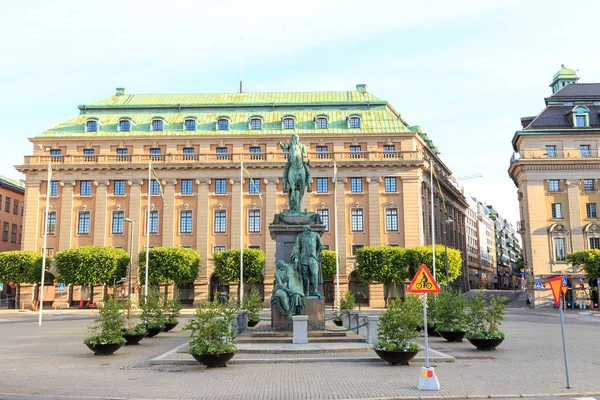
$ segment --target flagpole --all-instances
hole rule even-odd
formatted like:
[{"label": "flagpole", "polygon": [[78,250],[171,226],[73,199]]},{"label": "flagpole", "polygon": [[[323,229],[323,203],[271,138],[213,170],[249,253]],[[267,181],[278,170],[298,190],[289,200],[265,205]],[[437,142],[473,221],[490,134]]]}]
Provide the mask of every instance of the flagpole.
[{"label": "flagpole", "polygon": [[149,257],[150,235],[150,218],[151,196],[151,172],[152,168],[151,166],[151,162],[149,162],[148,177],[148,195],[147,214],[147,218],[146,241],[146,251],[145,274],[145,280],[144,295],[146,300],[148,293],[148,284],[149,262]]},{"label": "flagpole", "polygon": [[43,310],[44,288],[45,274],[47,246],[48,215],[49,211],[49,198],[51,182],[51,161],[48,161],[48,169],[47,184],[46,193],[45,216],[44,228],[43,249],[42,267],[41,276],[41,287],[39,305],[39,326],[42,326]]},{"label": "flagpole", "polygon": [[436,280],[436,264],[435,241],[435,227],[434,206],[433,187],[434,183],[433,178],[433,162],[430,158],[430,189],[431,209],[431,213],[432,235],[432,243],[433,265],[433,276]]},{"label": "flagpole", "polygon": [[335,226],[334,228],[335,232],[335,242],[336,264],[336,288],[337,308],[338,314],[341,310],[340,286],[339,267],[339,257],[338,240],[339,242],[338,233],[338,225],[337,202],[337,168],[334,160],[334,204]]},{"label": "flagpole", "polygon": [[240,292],[239,301],[240,307],[242,304],[244,292],[243,273],[243,237],[244,231],[243,226],[244,228],[243,222],[244,218],[243,217],[243,178],[243,160],[240,164]]}]

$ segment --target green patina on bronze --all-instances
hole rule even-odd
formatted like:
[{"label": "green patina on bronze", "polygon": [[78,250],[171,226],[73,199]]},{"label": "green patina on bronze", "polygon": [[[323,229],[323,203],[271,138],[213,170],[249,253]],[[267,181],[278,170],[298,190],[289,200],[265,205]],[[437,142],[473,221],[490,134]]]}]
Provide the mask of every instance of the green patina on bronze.
[{"label": "green patina on bronze", "polygon": [[301,315],[306,302],[302,286],[301,275],[294,265],[287,263],[282,260],[276,261],[275,284],[272,294],[271,301],[279,310],[283,314],[289,319],[294,315]]},{"label": "green patina on bronze", "polygon": [[278,142],[278,146],[285,150],[289,150],[287,162],[284,168],[283,179],[283,191],[288,193],[288,203],[291,214],[299,214],[301,211],[301,205],[305,190],[311,193],[310,170],[308,163],[308,156],[306,146],[300,143],[298,135],[294,134],[290,143]]},{"label": "green patina on bronze", "polygon": [[309,296],[310,291],[309,282],[312,287],[312,296],[319,298],[323,297],[318,291],[318,285],[323,283],[321,263],[322,263],[321,253],[323,249],[323,244],[321,240],[320,235],[312,231],[310,225],[304,225],[303,230],[296,238],[295,244],[291,255],[291,259],[296,269],[299,270],[302,278],[304,292],[305,296]]}]

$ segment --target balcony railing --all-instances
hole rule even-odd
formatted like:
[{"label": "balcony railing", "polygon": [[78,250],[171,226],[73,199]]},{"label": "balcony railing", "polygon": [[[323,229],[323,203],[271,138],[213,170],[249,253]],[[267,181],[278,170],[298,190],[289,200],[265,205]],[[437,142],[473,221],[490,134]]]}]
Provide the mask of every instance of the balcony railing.
[{"label": "balcony railing", "polygon": [[516,162],[521,160],[540,159],[592,159],[599,158],[599,154],[598,150],[586,150],[575,148],[569,148],[567,149],[549,151],[536,149],[530,150],[523,150],[514,153],[511,159],[511,162]]},{"label": "balcony railing", "polygon": [[[150,162],[155,164],[178,163],[211,163],[244,162],[250,163],[257,162],[286,162],[287,154],[279,152],[275,153],[242,153],[220,154],[213,153],[209,154],[133,154],[129,155],[115,154],[85,155],[39,156],[25,156],[24,165],[46,165],[49,161],[53,164],[76,164],[80,165],[93,164],[146,164]],[[367,162],[380,161],[396,161],[419,162],[423,161],[423,154],[418,151],[407,151],[403,152],[330,152],[326,153],[320,152],[309,153],[309,158],[311,163],[338,161],[363,161]]]},{"label": "balcony railing", "polygon": [[525,221],[523,220],[519,220],[521,221],[517,221],[517,232],[521,234],[525,232]]}]

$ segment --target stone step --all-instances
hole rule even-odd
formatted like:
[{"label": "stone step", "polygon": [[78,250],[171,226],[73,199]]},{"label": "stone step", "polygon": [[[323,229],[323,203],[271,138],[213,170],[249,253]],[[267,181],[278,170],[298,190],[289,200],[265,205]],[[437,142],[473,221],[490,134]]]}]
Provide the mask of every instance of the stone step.
[{"label": "stone step", "polygon": [[[251,332],[251,336],[256,338],[269,337],[293,337],[293,332],[281,332],[278,331],[274,332]],[[308,331],[308,338],[315,337],[347,337],[346,332],[330,332],[312,331]]]},{"label": "stone step", "polygon": [[[365,339],[357,335],[354,337],[309,337],[309,343],[364,343],[367,341]],[[264,343],[262,344],[271,343],[292,343],[292,337],[245,337],[239,336],[236,339],[236,343]]]}]

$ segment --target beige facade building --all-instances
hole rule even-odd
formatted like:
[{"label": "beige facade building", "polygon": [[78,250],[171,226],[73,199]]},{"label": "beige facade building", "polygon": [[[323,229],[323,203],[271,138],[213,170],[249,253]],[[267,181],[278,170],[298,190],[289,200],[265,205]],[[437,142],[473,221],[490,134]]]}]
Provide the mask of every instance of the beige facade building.
[{"label": "beige facade building", "polygon": [[518,194],[521,219],[517,228],[523,239],[525,268],[530,270],[536,278],[544,280],[553,275],[566,274],[572,278],[579,278],[580,274],[566,261],[566,254],[577,250],[600,248],[600,224],[597,207],[600,202],[600,159],[598,153],[600,126],[600,83],[578,83],[576,72],[563,66],[551,82],[552,95],[545,99],[545,108],[537,116],[521,118],[522,129],[516,132],[512,141],[515,152],[512,158],[509,173],[518,189]]},{"label": "beige facade building", "polygon": [[[363,246],[394,246],[411,247],[431,242],[429,165],[434,162],[446,200],[446,213],[457,222],[448,234],[449,245],[464,250],[464,216],[466,205],[464,198],[449,182],[450,172],[440,159],[436,147],[417,126],[409,126],[389,104],[367,92],[365,85],[357,85],[356,91],[336,92],[136,95],[119,88],[114,96],[79,107],[79,115],[31,139],[33,151],[17,169],[26,175],[25,192],[26,201],[23,246],[25,250],[42,251],[45,194],[50,190],[50,211],[48,215],[48,254],[77,246],[98,245],[122,247],[136,255],[145,248],[146,235],[150,234],[150,246],[184,246],[198,250],[202,260],[199,276],[193,287],[183,288],[190,303],[204,298],[218,287],[227,287],[233,297],[238,285],[220,281],[213,274],[212,257],[217,250],[239,248],[240,236],[245,246],[259,248],[265,252],[264,295],[268,301],[273,284],[275,245],[268,232],[274,214],[286,208],[287,196],[282,190],[282,174],[286,159],[277,143],[297,134],[309,150],[313,192],[304,196],[303,209],[318,212],[327,226],[323,241],[331,250],[335,249],[334,225],[338,227],[342,291],[355,290],[370,306],[384,306],[384,289],[382,284],[361,285],[353,280],[356,250]],[[435,183],[436,243],[441,243],[442,202]],[[165,194],[161,198],[157,183],[148,184],[148,163],[153,165]],[[252,185],[246,175],[240,182],[240,166],[243,161],[254,181]],[[334,196],[333,160],[338,164],[337,196]],[[151,208],[149,233],[145,223],[149,191]],[[53,176],[49,186],[46,181],[48,162],[52,164]],[[129,226],[124,219],[131,219],[136,222]],[[133,246],[129,247],[131,230]]]},{"label": "beige facade building", "polygon": [[0,176],[0,229],[2,229],[2,235],[0,239],[0,252],[9,251],[20,250],[22,241],[22,231],[24,207],[24,186],[22,182],[18,182],[2,176]]}]

